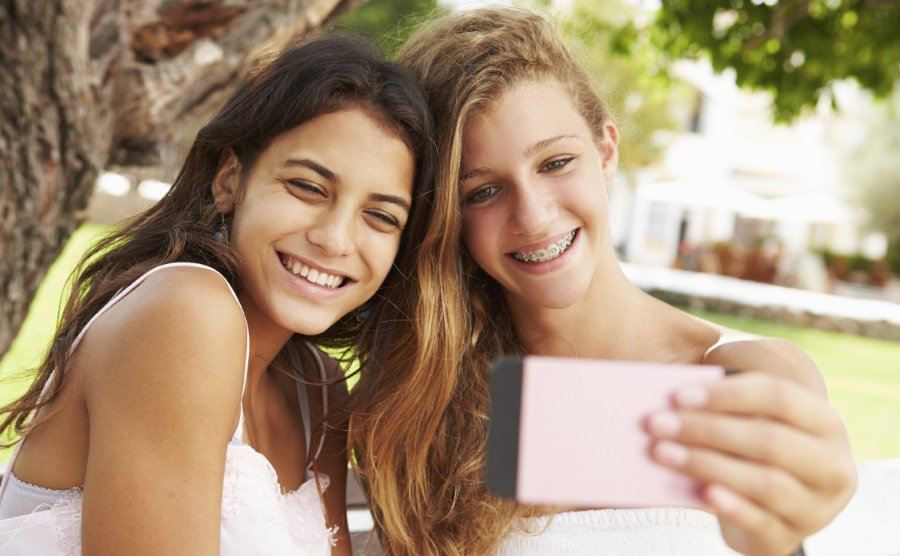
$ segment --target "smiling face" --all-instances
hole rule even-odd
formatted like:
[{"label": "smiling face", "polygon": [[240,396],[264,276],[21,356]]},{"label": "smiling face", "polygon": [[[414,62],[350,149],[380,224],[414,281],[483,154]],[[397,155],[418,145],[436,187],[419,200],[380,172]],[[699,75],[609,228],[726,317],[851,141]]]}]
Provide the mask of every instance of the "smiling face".
[{"label": "smiling face", "polygon": [[[242,301],[254,305],[244,310],[260,312],[282,328],[305,335],[320,334],[346,314],[364,303],[378,290],[392,266],[409,211],[414,173],[414,159],[409,147],[361,108],[353,108],[319,116],[278,136],[258,158],[243,182],[243,196],[233,208],[231,243],[238,254]],[[218,204],[227,205],[235,189],[235,171],[221,170],[213,186]]]},{"label": "smiling face", "polygon": [[584,295],[609,248],[607,187],[613,179],[617,161],[617,135],[614,125],[607,124],[602,138],[597,138],[572,102],[570,95],[556,80],[527,80],[502,93],[493,104],[465,127],[463,137],[464,151],[461,170],[460,195],[463,205],[463,239],[475,262],[502,286],[511,302],[521,301],[542,307],[561,308],[570,306]]}]

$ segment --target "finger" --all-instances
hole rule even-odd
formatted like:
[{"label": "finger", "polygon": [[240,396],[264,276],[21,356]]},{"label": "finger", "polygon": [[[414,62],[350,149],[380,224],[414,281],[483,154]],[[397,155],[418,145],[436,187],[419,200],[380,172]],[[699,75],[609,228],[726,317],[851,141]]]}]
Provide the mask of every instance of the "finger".
[{"label": "finger", "polygon": [[674,395],[675,406],[684,409],[703,409],[743,415],[766,416],[783,422],[818,436],[832,436],[843,432],[843,426],[836,412],[819,396],[791,381],[762,372],[749,372],[731,376],[711,384],[689,386],[679,390]]},{"label": "finger", "polygon": [[714,484],[704,489],[703,498],[716,513],[719,520],[723,536],[727,544],[743,554],[756,555],[786,554],[795,549],[802,541],[803,536],[777,517],[740,494],[722,485]]},{"label": "finger", "polygon": [[810,525],[805,519],[808,513],[803,510],[814,506],[817,502],[813,492],[792,475],[781,469],[744,460],[715,451],[702,448],[692,448],[669,441],[661,441],[654,446],[652,453],[655,460],[664,465],[686,474],[703,483],[719,483],[747,497],[765,509],[772,512],[788,523],[804,528]]},{"label": "finger", "polygon": [[692,410],[656,413],[648,421],[648,430],[657,438],[674,440],[693,447],[709,448],[746,459],[779,467],[794,475],[802,482],[814,488],[826,488],[835,483],[833,466],[822,464],[833,456],[828,444],[809,434],[777,421],[718,413]]}]

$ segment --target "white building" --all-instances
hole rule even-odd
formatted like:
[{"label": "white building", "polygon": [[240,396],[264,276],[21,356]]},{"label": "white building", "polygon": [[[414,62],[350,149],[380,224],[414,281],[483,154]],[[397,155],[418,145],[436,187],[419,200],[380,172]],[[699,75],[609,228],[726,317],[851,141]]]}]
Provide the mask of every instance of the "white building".
[{"label": "white building", "polygon": [[669,267],[676,261],[682,240],[695,246],[726,242],[749,247],[763,239],[779,244],[784,260],[796,260],[812,250],[826,248],[834,252],[848,254],[861,250],[871,258],[883,257],[886,241],[860,235],[861,215],[844,200],[845,187],[839,151],[833,137],[843,135],[835,129],[841,123],[828,108],[788,126],[773,124],[767,96],[738,89],[732,74],[715,75],[708,63],[683,61],[676,66],[675,73],[698,91],[698,104],[693,113],[685,114],[685,130],[660,136],[665,148],[661,163],[635,177],[633,191],[621,184],[613,193],[612,233],[627,261]]}]

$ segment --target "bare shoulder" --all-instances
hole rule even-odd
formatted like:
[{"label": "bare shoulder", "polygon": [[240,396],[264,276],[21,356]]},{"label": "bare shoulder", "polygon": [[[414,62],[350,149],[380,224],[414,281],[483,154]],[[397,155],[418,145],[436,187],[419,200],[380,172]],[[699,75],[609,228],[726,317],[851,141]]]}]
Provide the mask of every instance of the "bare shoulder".
[{"label": "bare shoulder", "polygon": [[210,417],[227,420],[237,411],[243,379],[246,344],[246,325],[242,311],[225,280],[214,271],[193,267],[172,267],[156,272],[100,317],[86,335],[83,357],[85,396],[89,411],[109,404],[119,409],[122,404],[144,408],[157,418],[176,417],[170,404],[191,403],[199,413],[211,410]]},{"label": "bare shoulder", "polygon": [[809,388],[824,395],[826,391],[825,384],[817,365],[801,347],[787,340],[756,335],[717,326],[721,332],[719,340],[708,352],[705,359],[706,363],[720,365],[731,370],[742,371],[762,371],[775,373]]},{"label": "bare shoulder", "polygon": [[151,552],[168,553],[181,549],[186,537],[217,552],[221,500],[228,441],[238,421],[244,375],[247,331],[242,311],[225,281],[213,271],[200,268],[172,267],[157,271],[101,316],[84,337],[87,350],[80,354],[90,439],[84,484],[83,538],[87,552],[110,546],[153,546]]}]

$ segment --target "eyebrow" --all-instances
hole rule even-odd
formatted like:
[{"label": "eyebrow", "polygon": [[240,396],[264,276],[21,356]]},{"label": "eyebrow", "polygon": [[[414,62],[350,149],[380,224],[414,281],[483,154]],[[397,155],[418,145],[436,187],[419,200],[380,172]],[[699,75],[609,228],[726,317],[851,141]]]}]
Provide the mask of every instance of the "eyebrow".
[{"label": "eyebrow", "polygon": [[[564,134],[539,141],[528,147],[523,152],[523,158],[529,158],[549,146],[563,139],[577,139],[578,136],[571,134]],[[487,168],[477,168],[463,174],[458,181],[462,183],[470,179],[487,175],[491,173]]]},{"label": "eyebrow", "polygon": [[370,194],[370,199],[374,201],[391,203],[399,206],[409,212],[410,208],[410,204],[405,199],[395,196],[377,193]]},{"label": "eyebrow", "polygon": [[282,163],[281,167],[302,167],[307,168],[317,173],[324,179],[333,183],[341,183],[341,179],[332,171],[319,163],[307,158],[302,159],[287,159]]},{"label": "eyebrow", "polygon": [[523,158],[529,158],[547,147],[561,140],[566,139],[577,138],[577,136],[572,134],[565,134],[542,140],[532,145],[525,150],[523,154]]}]

